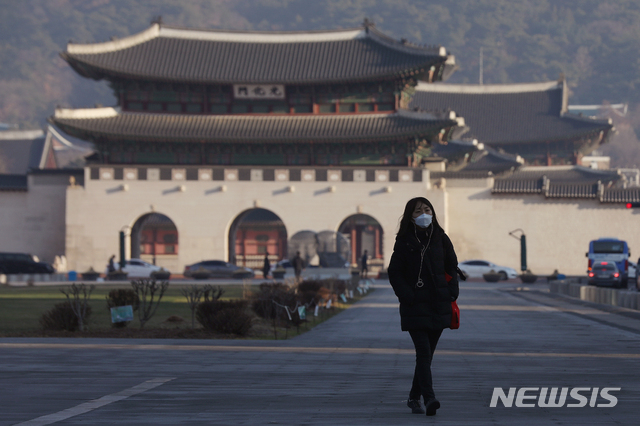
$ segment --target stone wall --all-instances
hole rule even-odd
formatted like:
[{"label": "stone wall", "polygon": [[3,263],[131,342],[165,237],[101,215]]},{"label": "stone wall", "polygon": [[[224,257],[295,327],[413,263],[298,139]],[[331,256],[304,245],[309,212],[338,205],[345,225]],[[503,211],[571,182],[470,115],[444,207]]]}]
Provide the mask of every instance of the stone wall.
[{"label": "stone wall", "polygon": [[604,204],[592,199],[548,199],[541,195],[491,195],[492,179],[474,180],[447,180],[445,184],[449,207],[448,212],[449,233],[456,248],[459,260],[472,259],[484,259],[520,270],[520,242],[509,235],[510,231],[521,229],[526,233],[528,267],[535,273],[542,276],[550,275],[555,269],[567,275],[585,275],[587,268],[587,259],[584,254],[588,251],[589,241],[603,237],[613,237],[628,241],[633,262],[640,254],[640,210],[629,210],[622,204]]},{"label": "stone wall", "polygon": [[65,251],[65,194],[69,177],[65,175],[44,176],[40,175],[29,175],[28,180],[28,192],[0,192],[0,252],[14,252],[29,253],[36,256],[42,261],[52,263],[56,255],[63,255]]},{"label": "stone wall", "polygon": [[[633,261],[640,255],[640,210],[626,210],[623,204],[601,204],[598,200],[570,199],[548,199],[540,195],[491,195],[492,179],[449,180],[430,183],[427,169],[415,175],[413,170],[406,171],[411,178],[403,180],[397,169],[392,176],[385,169],[359,174],[352,170],[347,181],[343,177],[330,181],[329,167],[323,172],[325,180],[320,182],[315,174],[308,181],[297,171],[299,181],[292,180],[288,172],[280,178],[273,170],[268,173],[246,170],[246,180],[232,179],[221,173],[219,181],[201,174],[189,181],[172,170],[162,179],[140,179],[138,172],[129,180],[124,170],[106,179],[86,168],[84,186],[69,186],[68,177],[29,175],[29,192],[1,192],[0,250],[32,253],[44,261],[52,262],[56,255],[66,254],[70,270],[83,271],[91,267],[102,272],[110,255],[119,253],[119,230],[127,231],[142,215],[157,211],[167,216],[176,224],[179,235],[179,256],[160,259],[158,264],[179,273],[185,265],[205,259],[229,259],[228,234],[233,221],[246,210],[259,207],[273,211],[284,223],[289,237],[302,230],[337,230],[342,221],[353,214],[362,213],[373,217],[381,224],[384,234],[383,244],[384,264],[388,264],[392,251],[399,218],[408,199],[417,196],[427,196],[435,206],[439,220],[453,240],[459,259],[484,259],[520,270],[520,242],[509,236],[509,232],[520,228],[527,234],[528,266],[533,272],[543,276],[550,275],[555,269],[567,275],[583,275],[587,267],[586,251],[590,240],[602,237],[613,237],[628,240]],[[272,180],[264,180],[270,172]]]},{"label": "stone wall", "polygon": [[[153,212],[168,216],[178,229],[179,253],[175,262],[170,265],[157,263],[177,273],[181,273],[185,265],[208,259],[229,259],[228,235],[233,221],[244,211],[257,207],[267,209],[279,216],[285,226],[289,237],[300,231],[309,230],[317,232],[325,230],[337,231],[341,223],[349,216],[360,213],[371,216],[379,222],[383,229],[383,244],[384,264],[388,264],[392,251],[399,219],[409,198],[423,195],[431,200],[438,212],[445,212],[445,192],[440,189],[430,189],[428,185],[428,171],[424,170],[416,179],[391,181],[387,178],[379,179],[385,174],[375,173],[373,180],[359,179],[355,169],[351,181],[339,179],[320,181],[314,179],[291,181],[284,175],[281,180],[263,180],[264,174],[251,170],[247,175],[250,179],[241,181],[225,172],[223,180],[215,181],[209,177],[187,180],[173,172],[170,179],[160,180],[126,179],[126,169],[121,179],[100,175],[92,178],[87,168],[84,187],[69,187],[67,192],[66,251],[69,270],[83,271],[91,267],[101,271],[110,256],[119,252],[118,234],[122,230],[128,231],[141,216]],[[447,225],[446,216],[442,214],[441,223]]]}]

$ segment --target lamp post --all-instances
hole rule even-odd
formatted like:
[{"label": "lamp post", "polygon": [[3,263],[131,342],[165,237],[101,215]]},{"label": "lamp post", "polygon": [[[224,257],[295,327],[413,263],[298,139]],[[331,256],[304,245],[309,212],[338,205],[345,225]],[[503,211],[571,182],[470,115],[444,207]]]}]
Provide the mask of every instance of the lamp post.
[{"label": "lamp post", "polygon": [[[521,271],[524,273],[527,269],[527,264],[526,241],[526,235],[522,229],[519,228],[510,232],[509,231],[509,235],[520,241],[521,251]],[[520,236],[514,234],[520,232]]]},{"label": "lamp post", "polygon": [[122,227],[119,233],[119,246],[120,262],[119,260],[120,269],[124,268],[126,263],[125,244],[125,240],[126,232],[131,232],[131,227],[128,225],[124,225],[126,226]]}]

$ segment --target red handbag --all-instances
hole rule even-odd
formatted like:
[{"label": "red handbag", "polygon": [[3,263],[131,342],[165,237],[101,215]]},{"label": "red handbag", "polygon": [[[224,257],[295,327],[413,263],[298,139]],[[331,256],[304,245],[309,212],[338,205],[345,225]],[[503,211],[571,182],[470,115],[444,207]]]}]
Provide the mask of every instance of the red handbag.
[{"label": "red handbag", "polygon": [[[452,314],[450,328],[453,329],[458,329],[460,325],[460,311],[456,301],[452,301],[451,304],[452,310]],[[452,276],[451,276],[445,272],[445,277],[447,282],[449,282],[452,278]]]},{"label": "red handbag", "polygon": [[452,314],[450,328],[453,329],[458,329],[460,325],[460,311],[456,301],[452,301],[451,304],[452,310]]}]

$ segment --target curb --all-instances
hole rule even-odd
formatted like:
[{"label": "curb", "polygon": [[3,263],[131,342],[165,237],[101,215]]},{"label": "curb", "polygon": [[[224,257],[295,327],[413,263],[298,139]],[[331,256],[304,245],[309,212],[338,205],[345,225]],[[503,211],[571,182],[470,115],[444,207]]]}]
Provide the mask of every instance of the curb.
[{"label": "curb", "polygon": [[562,280],[558,281],[553,281],[549,283],[549,292],[564,295],[585,301],[636,310],[640,310],[640,292],[633,290],[616,289],[591,286],[579,283],[574,280]]}]

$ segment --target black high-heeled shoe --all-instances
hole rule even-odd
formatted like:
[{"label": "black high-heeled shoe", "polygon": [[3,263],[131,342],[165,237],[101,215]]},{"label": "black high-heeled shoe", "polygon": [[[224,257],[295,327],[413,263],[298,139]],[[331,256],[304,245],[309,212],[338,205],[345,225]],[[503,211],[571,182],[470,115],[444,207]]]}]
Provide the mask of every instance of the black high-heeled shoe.
[{"label": "black high-heeled shoe", "polygon": [[432,416],[436,415],[436,411],[440,408],[440,404],[438,400],[436,399],[432,399],[425,403],[426,409],[426,415],[428,416]]},{"label": "black high-heeled shoe", "polygon": [[411,409],[413,414],[424,414],[425,412],[422,408],[419,400],[413,400],[409,399],[407,402],[407,406]]}]

